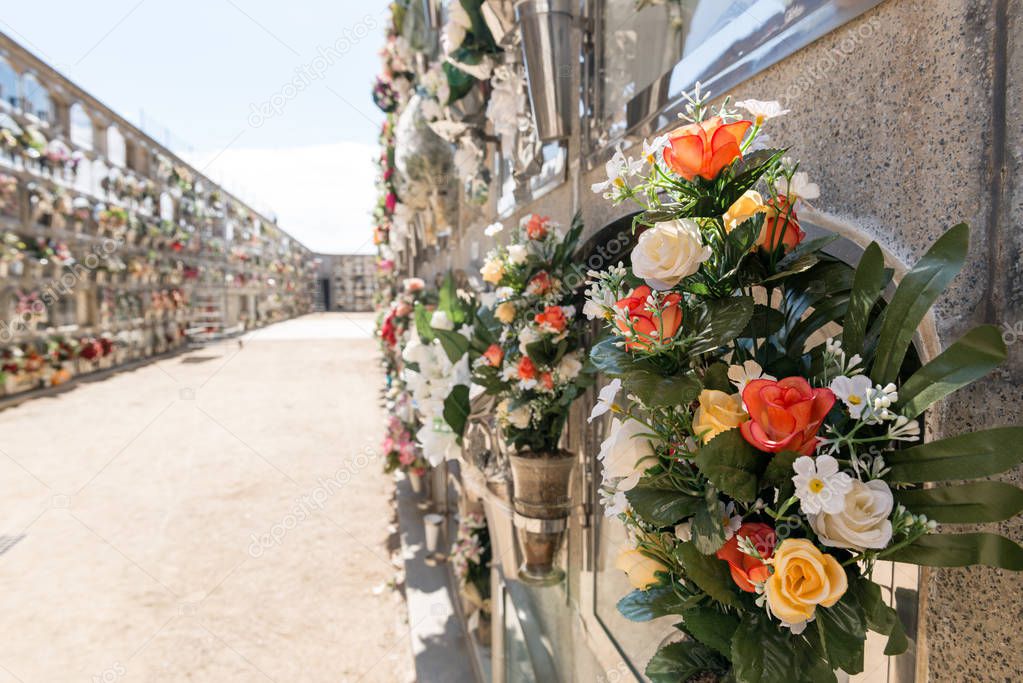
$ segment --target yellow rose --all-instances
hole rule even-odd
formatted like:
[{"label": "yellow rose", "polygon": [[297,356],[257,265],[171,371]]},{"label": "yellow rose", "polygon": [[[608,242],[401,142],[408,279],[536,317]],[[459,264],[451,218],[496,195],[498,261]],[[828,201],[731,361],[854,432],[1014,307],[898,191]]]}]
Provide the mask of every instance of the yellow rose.
[{"label": "yellow rose", "polygon": [[720,433],[734,428],[749,419],[743,407],[741,398],[738,393],[730,395],[721,391],[704,389],[699,396],[699,407],[694,415],[693,426],[694,431],[705,444]]},{"label": "yellow rose", "polygon": [[637,549],[630,549],[620,553],[615,563],[616,568],[625,572],[632,586],[637,589],[645,590],[659,583],[659,579],[655,576],[655,572],[667,572],[667,567],[660,562],[645,555]]},{"label": "yellow rose", "polygon": [[723,216],[723,219],[726,231],[731,231],[740,224],[749,219],[758,213],[766,212],[767,208],[759,192],[752,190],[748,190],[737,200],[732,204]]},{"label": "yellow rose", "polygon": [[499,284],[504,274],[502,263],[497,259],[491,259],[485,263],[481,269],[481,274],[484,281],[494,284]]},{"label": "yellow rose", "polygon": [[807,539],[786,539],[775,549],[772,562],[773,572],[766,583],[766,596],[772,613],[786,624],[795,625],[805,622],[814,616],[816,606],[831,607],[843,596],[847,589],[847,577],[839,562],[832,556],[821,552]]},{"label": "yellow rose", "polygon": [[502,324],[511,324],[515,319],[517,311],[516,306],[511,302],[503,302],[495,308],[495,315]]}]

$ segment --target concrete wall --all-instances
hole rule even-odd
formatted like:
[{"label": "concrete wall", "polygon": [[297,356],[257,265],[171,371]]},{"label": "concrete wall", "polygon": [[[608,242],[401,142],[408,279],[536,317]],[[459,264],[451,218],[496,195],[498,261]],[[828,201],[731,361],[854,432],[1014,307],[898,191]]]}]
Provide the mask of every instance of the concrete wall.
[{"label": "concrete wall", "polygon": [[[971,224],[971,247],[966,268],[936,308],[933,338],[944,347],[974,325],[992,323],[1020,333],[1006,335],[1011,359],[1000,371],[954,396],[930,416],[929,427],[936,436],[1023,422],[1020,385],[1023,378],[1023,235],[1019,227],[1023,211],[1023,0],[889,0],[731,91],[736,98],[780,99],[793,112],[769,124],[773,146],[788,146],[823,191],[813,221],[843,226],[879,243],[895,258],[911,265],[945,229],[962,220]],[[1023,575],[981,567],[930,571],[924,575],[924,638],[919,671],[935,682],[1023,680]],[[566,223],[577,208],[583,211],[589,236],[625,213],[590,195],[588,187],[603,176],[603,166],[579,173],[578,141],[571,141],[569,182],[523,210],[549,214]],[[470,228],[443,260],[473,270],[469,245],[477,240],[482,255],[490,242],[482,233],[483,222]],[[1023,519],[996,525],[1001,533],[1023,543]],[[562,622],[558,641],[564,648],[573,637]],[[1002,478],[1020,485],[1023,472],[1015,471]],[[443,264],[427,261],[422,264],[427,272]]]}]

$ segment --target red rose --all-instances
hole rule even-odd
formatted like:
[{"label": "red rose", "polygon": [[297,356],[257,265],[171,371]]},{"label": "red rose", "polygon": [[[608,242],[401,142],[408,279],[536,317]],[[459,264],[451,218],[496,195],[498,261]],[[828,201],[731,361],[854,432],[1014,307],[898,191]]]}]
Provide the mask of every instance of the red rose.
[{"label": "red rose", "polygon": [[710,180],[716,178],[720,171],[734,160],[742,157],[740,146],[744,137],[752,122],[747,120],[741,120],[725,124],[719,115],[702,122],[689,124],[669,132],[669,143],[662,153],[664,162],[673,172],[690,181],[697,176]]},{"label": "red rose", "polygon": [[533,295],[544,295],[551,291],[553,284],[551,277],[546,271],[541,271],[534,275],[527,285],[527,292]]},{"label": "red rose", "polygon": [[764,559],[771,559],[776,543],[776,536],[773,528],[766,524],[754,522],[742,524],[737,532],[716,553],[717,558],[728,563],[733,580],[745,592],[755,592],[755,583],[763,583],[769,578],[769,570],[765,563],[751,556],[744,554],[738,547],[739,537],[748,538]]},{"label": "red rose", "polygon": [[552,375],[550,372],[543,372],[541,375],[540,380],[542,384],[548,391],[552,391],[554,388],[554,383]]},{"label": "red rose", "polygon": [[742,394],[744,404],[751,419],[739,425],[741,432],[746,441],[758,449],[767,452],[795,451],[804,455],[813,455],[818,441],[817,433],[836,400],[834,393],[828,388],[812,388],[806,380],[800,377],[789,377],[779,381],[760,379],[749,381]]},{"label": "red rose", "polygon": [[534,240],[542,240],[547,235],[548,231],[547,225],[549,221],[549,217],[542,217],[536,214],[532,214],[526,226],[526,233],[528,238]]},{"label": "red rose", "polygon": [[533,363],[528,356],[523,356],[518,365],[518,375],[521,380],[531,380],[535,378],[536,374],[536,369]]},{"label": "red rose", "polygon": [[561,307],[557,306],[547,306],[543,312],[536,315],[534,319],[535,323],[546,330],[555,333],[559,333],[565,330],[567,324],[567,320]]},{"label": "red rose", "polygon": [[501,364],[504,356],[504,352],[499,345],[495,343],[489,346],[483,355],[491,367],[499,367]]},{"label": "red rose", "polygon": [[767,212],[757,244],[762,248],[770,252],[774,251],[782,244],[782,252],[789,252],[805,239],[805,233],[800,227],[794,208],[790,206],[786,198],[780,197],[767,203]]},{"label": "red rose", "polygon": [[661,301],[659,314],[650,311],[647,305],[647,300],[651,293],[650,286],[643,285],[638,287],[627,297],[617,302],[616,307],[624,311],[632,325],[632,331],[623,320],[618,320],[617,324],[621,332],[631,337],[626,343],[626,349],[649,350],[653,342],[672,339],[681,327],[682,315],[679,303],[682,297],[676,293],[667,294]]}]

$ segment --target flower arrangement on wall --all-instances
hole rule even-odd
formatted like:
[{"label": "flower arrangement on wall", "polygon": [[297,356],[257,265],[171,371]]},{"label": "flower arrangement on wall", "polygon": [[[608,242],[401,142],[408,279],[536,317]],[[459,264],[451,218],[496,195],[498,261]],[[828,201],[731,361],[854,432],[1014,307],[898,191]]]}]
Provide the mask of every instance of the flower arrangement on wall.
[{"label": "flower arrangement on wall", "polygon": [[1023,490],[995,481],[949,482],[998,474],[1023,461],[1023,428],[1004,427],[923,443],[920,418],[935,402],[988,373],[1006,357],[997,328],[977,327],[924,365],[911,348],[915,329],[966,261],[968,226],[957,225],[944,234],[903,278],[887,303],[880,297],[894,278],[875,242],[853,268],[823,252],[831,238],[808,239],[796,212],[819,191],[783,150],[757,149],[757,139],[768,119],[785,113],[775,102],[739,101],[748,118],[733,110],[728,100],[715,111],[698,92],[687,104],[688,123],[645,145],[639,160],[618,152],[608,164],[608,180],[592,188],[616,203],[633,200],[641,209],[633,224],[642,230],[630,261],[591,276],[585,315],[605,321],[609,336],[590,351],[593,366],[614,380],[603,389],[591,420],[609,412],[614,418],[601,451],[605,513],[624,522],[633,543],[616,561],[636,590],[618,602],[619,612],[636,621],[676,615],[680,639],[661,647],[645,670],[653,681],[703,680],[707,676],[747,682],[835,681],[835,671],[862,672],[867,630],[887,638],[886,654],[899,654],[908,647],[903,625],[870,576],[878,560],[935,566],[985,565],[1023,570],[1023,549],[1005,537],[987,533],[937,533],[937,525],[1007,520],[1023,510]]},{"label": "flower arrangement on wall", "polygon": [[461,581],[465,595],[471,604],[486,614],[490,614],[490,598],[491,594],[490,575],[490,567],[492,559],[492,550],[486,520],[482,514],[474,512],[467,514],[460,518],[456,538],[450,553],[451,563],[457,578]]},{"label": "flower arrangement on wall", "polygon": [[[580,218],[576,217],[567,233],[547,217],[529,214],[509,233],[507,243],[494,249],[487,255],[481,272],[483,280],[497,288],[491,307],[480,314],[481,322],[476,327],[475,347],[482,351],[473,362],[474,381],[497,399],[497,418],[507,445],[518,451],[540,454],[556,451],[570,406],[589,381],[580,335],[580,318],[573,304],[575,289],[582,279],[571,262],[583,227]],[[492,237],[502,231],[499,223],[487,230]]]}]

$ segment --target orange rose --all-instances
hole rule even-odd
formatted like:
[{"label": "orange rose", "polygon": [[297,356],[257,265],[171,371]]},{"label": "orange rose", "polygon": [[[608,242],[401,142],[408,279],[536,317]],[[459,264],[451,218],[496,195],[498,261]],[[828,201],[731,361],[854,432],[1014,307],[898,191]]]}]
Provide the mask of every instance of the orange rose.
[{"label": "orange rose", "polygon": [[546,237],[548,230],[547,226],[549,221],[549,217],[542,217],[536,214],[532,214],[526,226],[526,233],[528,238],[534,240],[541,240]]},{"label": "orange rose", "polygon": [[500,346],[496,343],[490,345],[484,353],[483,355],[491,367],[500,367],[504,357],[504,353]]},{"label": "orange rose", "polygon": [[531,380],[535,378],[536,374],[536,370],[535,366],[528,356],[523,356],[518,365],[518,375],[521,380]]},{"label": "orange rose", "polygon": [[742,552],[738,546],[740,537],[750,539],[764,560],[771,559],[776,542],[776,536],[773,528],[767,524],[752,522],[742,524],[738,530],[716,553],[716,558],[728,562],[733,580],[742,591],[755,592],[755,584],[765,582],[770,575],[769,569],[764,562]]},{"label": "orange rose", "polygon": [[627,297],[617,302],[615,306],[624,311],[633,329],[623,320],[617,320],[618,329],[631,338],[626,341],[626,348],[630,350],[649,350],[654,343],[668,340],[675,336],[681,326],[682,316],[680,305],[681,295],[674,293],[666,295],[661,301],[661,309],[656,315],[647,308],[647,300],[651,293],[651,288],[646,285],[639,286]]},{"label": "orange rose", "polygon": [[795,211],[783,196],[768,202],[766,206],[766,215],[757,244],[768,252],[773,252],[781,245],[783,252],[789,252],[805,239],[805,233],[800,227]]},{"label": "orange rose", "polygon": [[552,391],[554,388],[554,383],[552,375],[550,372],[543,372],[541,375],[540,380],[542,384],[548,391]]},{"label": "orange rose", "polygon": [[555,333],[559,333],[565,330],[567,326],[567,320],[561,307],[557,306],[547,306],[543,312],[536,315],[534,319],[536,324],[545,330]]},{"label": "orange rose", "polygon": [[697,176],[710,180],[715,179],[722,169],[738,158],[742,157],[740,146],[743,138],[753,122],[746,120],[741,120],[731,123],[724,123],[721,117],[717,116],[705,121],[683,126],[669,133],[669,143],[663,152],[664,162],[674,173],[690,181]]},{"label": "orange rose", "polygon": [[553,281],[549,274],[545,271],[541,271],[534,275],[527,285],[526,290],[529,294],[540,296],[547,294],[553,289]]},{"label": "orange rose", "polygon": [[750,381],[743,390],[742,399],[751,419],[738,425],[745,440],[759,450],[769,452],[795,451],[804,455],[813,455],[818,441],[817,433],[836,400],[834,393],[828,388],[812,388],[806,380],[800,377],[789,377],[779,381],[760,379]]}]

